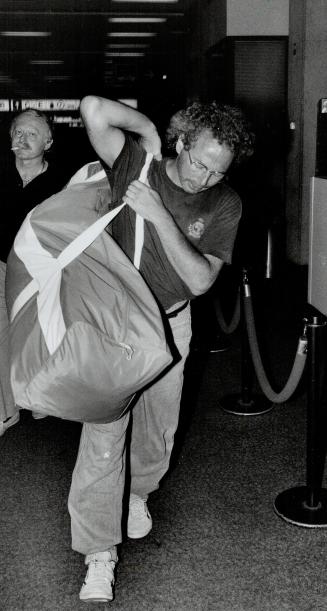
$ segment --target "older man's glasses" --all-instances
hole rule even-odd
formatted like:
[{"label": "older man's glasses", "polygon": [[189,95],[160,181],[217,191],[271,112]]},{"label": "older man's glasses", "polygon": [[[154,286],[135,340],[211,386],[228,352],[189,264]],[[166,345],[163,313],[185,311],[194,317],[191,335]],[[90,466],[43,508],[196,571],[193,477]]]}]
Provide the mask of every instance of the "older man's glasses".
[{"label": "older man's glasses", "polygon": [[220,180],[226,176],[227,172],[224,172],[209,170],[206,165],[201,162],[196,160],[192,160],[191,155],[189,150],[187,150],[191,167],[196,171],[200,173],[207,173],[210,177],[212,176],[217,179]]}]

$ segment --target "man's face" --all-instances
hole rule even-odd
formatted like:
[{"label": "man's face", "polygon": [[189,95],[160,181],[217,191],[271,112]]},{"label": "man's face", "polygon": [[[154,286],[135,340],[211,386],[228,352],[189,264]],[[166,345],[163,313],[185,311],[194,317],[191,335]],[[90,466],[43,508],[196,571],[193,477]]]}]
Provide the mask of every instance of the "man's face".
[{"label": "man's face", "polygon": [[43,156],[45,150],[49,149],[52,141],[50,132],[46,122],[42,119],[27,113],[17,117],[11,131],[11,146],[16,157],[23,160],[32,159]]},{"label": "man's face", "polygon": [[213,137],[210,130],[205,130],[200,135],[196,141],[189,150],[186,150],[181,142],[177,147],[178,156],[176,161],[178,176],[180,182],[180,186],[188,193],[198,193],[210,188],[222,180],[227,172],[233,160],[234,155],[230,148],[224,144],[219,144],[217,140]]}]

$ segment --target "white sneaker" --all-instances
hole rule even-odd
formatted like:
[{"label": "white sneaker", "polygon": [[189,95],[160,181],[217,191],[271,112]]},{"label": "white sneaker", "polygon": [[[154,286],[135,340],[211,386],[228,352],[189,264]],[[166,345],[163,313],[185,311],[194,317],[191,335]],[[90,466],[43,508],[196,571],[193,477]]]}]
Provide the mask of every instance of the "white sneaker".
[{"label": "white sneaker", "polygon": [[131,492],[129,502],[129,511],[127,525],[127,533],[128,537],[132,539],[136,539],[144,537],[151,531],[152,527],[152,519],[148,509],[147,504],[142,498],[132,493]]},{"label": "white sneaker", "polygon": [[82,587],[79,596],[80,600],[88,602],[107,602],[113,600],[113,587],[115,579],[114,574],[115,565],[118,559],[116,549],[113,548],[109,551],[92,553],[86,556],[85,562],[88,566],[88,570]]},{"label": "white sneaker", "polygon": [[4,421],[0,421],[0,436],[2,436],[7,430],[9,428],[20,421],[20,415],[19,411],[16,413],[12,416],[8,418]]}]

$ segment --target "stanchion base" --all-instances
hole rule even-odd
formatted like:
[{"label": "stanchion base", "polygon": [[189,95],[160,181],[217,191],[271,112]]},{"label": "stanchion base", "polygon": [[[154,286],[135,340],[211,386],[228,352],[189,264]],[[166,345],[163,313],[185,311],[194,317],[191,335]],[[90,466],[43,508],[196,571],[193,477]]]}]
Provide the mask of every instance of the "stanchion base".
[{"label": "stanchion base", "polygon": [[232,414],[246,416],[250,416],[263,414],[269,411],[273,408],[273,404],[263,395],[254,395],[249,402],[244,402],[239,394],[233,394],[225,397],[219,400],[219,404],[222,409],[227,412]]},{"label": "stanchion base", "polygon": [[274,504],[274,508],[277,515],[289,523],[299,526],[311,528],[327,528],[327,489],[321,489],[319,495],[319,504],[312,508],[307,505],[308,495],[308,488],[304,486],[302,487],[297,487],[284,491],[277,496]]}]

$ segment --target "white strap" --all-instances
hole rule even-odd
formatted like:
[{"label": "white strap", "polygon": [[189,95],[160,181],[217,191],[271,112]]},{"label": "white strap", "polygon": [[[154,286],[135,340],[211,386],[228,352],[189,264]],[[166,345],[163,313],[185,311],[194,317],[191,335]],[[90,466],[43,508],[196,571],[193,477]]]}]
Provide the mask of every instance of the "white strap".
[{"label": "white strap", "polygon": [[102,216],[90,226],[86,229],[65,248],[57,258],[58,263],[61,269],[65,267],[82,253],[85,249],[89,247],[92,243],[113,219],[115,218],[125,205],[124,203]]},{"label": "white strap", "polygon": [[[135,267],[139,270],[144,240],[144,219],[138,214],[136,214],[134,257],[133,262]],[[91,164],[86,164],[73,176],[67,186],[80,182],[87,183],[98,180],[106,175],[103,170],[87,178],[88,169]],[[139,177],[139,180],[145,184],[149,185],[147,177],[149,167],[153,158],[153,154],[147,153],[146,158]],[[85,240],[89,239],[86,235]],[[112,220],[111,218],[107,224]],[[101,229],[99,233],[103,230]]]},{"label": "white strap", "polygon": [[135,241],[134,258],[133,262],[135,267],[138,269],[140,268],[140,264],[142,251],[144,242],[144,221],[143,217],[136,213],[135,230]]},{"label": "white strap", "polygon": [[[62,269],[78,256],[90,245],[121,210],[126,205],[121,203],[121,205],[108,213],[99,219],[89,227],[66,247],[59,256],[58,259]],[[136,216],[135,237],[134,264],[137,269],[139,268],[144,239],[144,218],[137,214]],[[148,169],[154,155],[147,153],[145,162],[140,174],[139,180],[145,184],[149,184],[147,178]]]},{"label": "white strap", "polygon": [[[140,268],[141,255],[143,247],[144,241],[144,221],[143,217],[136,213],[135,236],[134,262],[134,266],[138,269]],[[143,167],[140,174],[139,180],[145,184],[149,185],[147,177],[149,167],[151,162],[153,158],[152,154],[147,153],[146,159]]]}]

